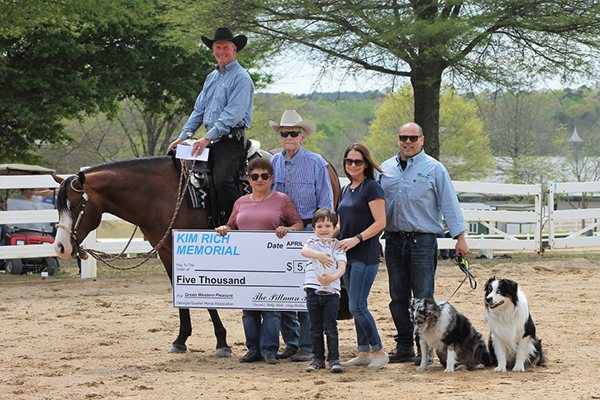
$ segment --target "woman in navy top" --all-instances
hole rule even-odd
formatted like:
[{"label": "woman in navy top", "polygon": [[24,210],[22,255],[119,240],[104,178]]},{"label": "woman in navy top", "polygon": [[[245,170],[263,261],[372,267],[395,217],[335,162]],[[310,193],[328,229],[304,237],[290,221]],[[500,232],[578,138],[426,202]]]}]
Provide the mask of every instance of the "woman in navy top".
[{"label": "woman in navy top", "polygon": [[340,247],[346,252],[348,263],[343,279],[349,295],[349,309],[354,316],[359,356],[341,364],[347,366],[367,366],[372,369],[382,369],[389,361],[388,355],[384,352],[374,319],[367,307],[367,299],[379,267],[379,233],[385,228],[386,222],[384,192],[375,180],[375,170],[381,171],[378,165],[374,163],[367,148],[361,144],[352,144],[346,150],[344,156],[344,167],[346,175],[351,181],[343,190],[338,209],[340,219],[339,228]]}]

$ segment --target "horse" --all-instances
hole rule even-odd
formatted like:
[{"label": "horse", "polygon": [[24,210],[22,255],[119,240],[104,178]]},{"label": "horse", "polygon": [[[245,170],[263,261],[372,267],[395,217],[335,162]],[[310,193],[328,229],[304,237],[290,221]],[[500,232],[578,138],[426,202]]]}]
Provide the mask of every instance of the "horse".
[{"label": "horse", "polygon": [[[173,159],[167,156],[126,160],[98,165],[64,179],[54,175],[54,180],[60,184],[57,200],[57,207],[59,214],[59,226],[53,247],[60,258],[71,258],[77,256],[81,242],[86,238],[88,234],[99,226],[103,213],[110,213],[139,227],[150,244],[154,247],[159,243],[167,231],[173,215],[178,195],[179,173]],[[172,229],[209,229],[207,212],[202,209],[192,209],[187,200],[183,199]],[[179,334],[169,349],[168,353],[183,353],[187,351],[186,340],[193,334],[189,309],[179,308],[179,317],[180,321]],[[226,340],[227,332],[216,309],[208,309],[217,341],[216,354],[220,357],[231,357],[231,349]],[[157,252],[172,284],[173,271],[172,237],[169,231],[168,236]],[[335,196],[334,200],[336,205],[340,189],[340,185],[337,175],[330,164],[330,175]]]}]

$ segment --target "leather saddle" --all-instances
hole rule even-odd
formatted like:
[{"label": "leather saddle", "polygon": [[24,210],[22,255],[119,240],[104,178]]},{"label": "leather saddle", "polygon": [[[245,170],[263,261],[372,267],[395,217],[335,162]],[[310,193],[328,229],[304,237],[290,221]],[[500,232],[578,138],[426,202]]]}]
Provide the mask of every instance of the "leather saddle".
[{"label": "leather saddle", "polygon": [[[227,222],[217,221],[215,217],[218,212],[217,207],[212,207],[217,204],[216,191],[214,187],[211,165],[210,161],[196,161],[195,164],[190,160],[180,160],[182,168],[187,171],[191,170],[192,174],[189,187],[187,188],[191,207],[208,210],[209,218],[209,226],[216,226],[221,223]],[[240,196],[251,193],[252,189],[248,181],[247,170],[248,163],[253,159],[258,158],[265,158],[270,159],[271,154],[261,148],[261,143],[257,140],[251,139],[246,142],[247,152],[246,161],[239,172],[239,184]],[[191,146],[196,140],[191,138],[184,141],[182,144]]]}]

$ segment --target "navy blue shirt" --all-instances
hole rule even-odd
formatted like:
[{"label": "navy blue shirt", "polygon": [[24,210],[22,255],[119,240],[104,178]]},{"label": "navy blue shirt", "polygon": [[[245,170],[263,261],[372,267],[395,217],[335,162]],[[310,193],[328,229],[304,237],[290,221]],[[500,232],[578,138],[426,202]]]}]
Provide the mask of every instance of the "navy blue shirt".
[{"label": "navy blue shirt", "polygon": [[[384,199],[384,192],[378,183],[371,179],[367,178],[355,189],[350,189],[349,184],[344,190],[337,209],[340,219],[340,234],[339,239],[351,238],[362,232],[375,222],[368,203],[379,198]],[[379,234],[360,243],[351,249],[346,254],[348,259],[356,259],[370,265],[379,263]]]}]

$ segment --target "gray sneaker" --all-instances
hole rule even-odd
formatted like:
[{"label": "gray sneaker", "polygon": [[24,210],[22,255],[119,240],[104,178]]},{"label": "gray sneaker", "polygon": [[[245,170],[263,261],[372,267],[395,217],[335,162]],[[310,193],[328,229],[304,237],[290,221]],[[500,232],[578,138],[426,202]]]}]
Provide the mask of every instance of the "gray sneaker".
[{"label": "gray sneaker", "polygon": [[340,373],[344,371],[344,369],[340,363],[339,360],[337,360],[329,362],[330,373]]},{"label": "gray sneaker", "polygon": [[290,360],[294,362],[303,362],[312,361],[313,359],[313,353],[311,353],[303,349],[299,349],[298,352],[290,357]]}]

